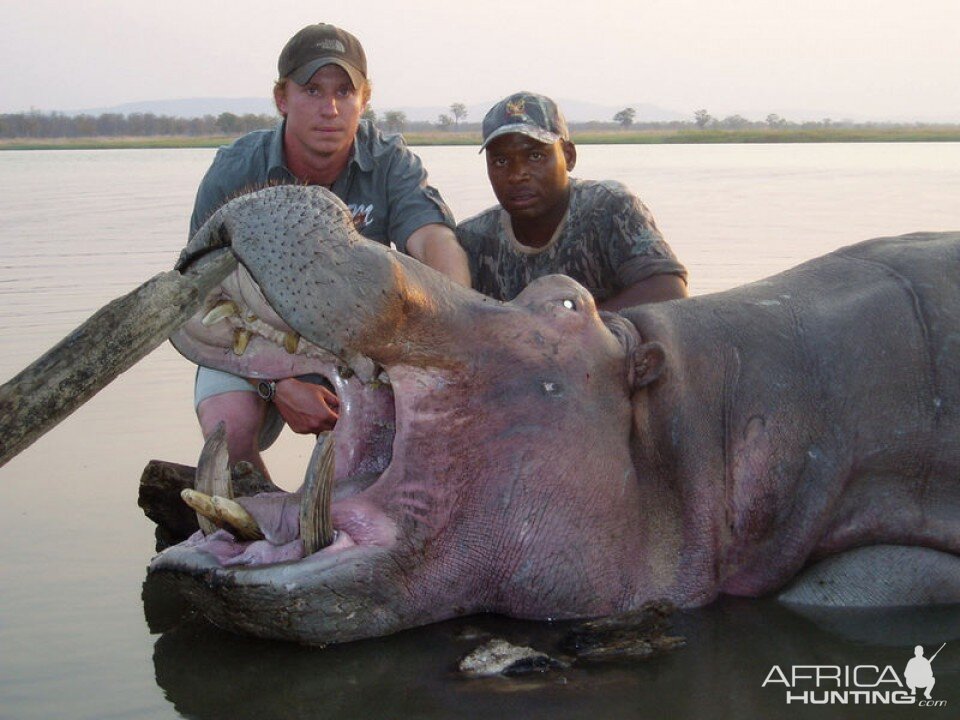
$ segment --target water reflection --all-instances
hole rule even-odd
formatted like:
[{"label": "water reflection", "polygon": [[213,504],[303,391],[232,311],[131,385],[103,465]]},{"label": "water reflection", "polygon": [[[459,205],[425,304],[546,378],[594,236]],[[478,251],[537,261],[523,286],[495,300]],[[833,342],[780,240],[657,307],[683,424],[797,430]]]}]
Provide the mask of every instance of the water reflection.
[{"label": "water reflection", "polygon": [[[960,607],[891,611],[850,612],[812,621],[772,601],[727,599],[708,608],[678,613],[672,632],[687,636],[687,647],[647,661],[577,664],[570,668],[514,678],[464,679],[455,671],[459,659],[493,636],[556,655],[569,624],[522,622],[494,616],[475,616],[429,626],[387,637],[324,648],[311,648],[238,636],[217,629],[190,612],[162,577],[148,579],[144,586],[144,608],[152,631],[162,633],[154,646],[156,681],[180,715],[206,719],[403,717],[408,718],[444,718],[541,717],[545,718],[776,717],[825,717],[823,708],[786,706],[783,687],[760,687],[774,665],[788,669],[793,665],[890,665],[900,673],[917,643],[938,644],[960,638]],[[937,669],[937,698],[959,703],[960,661],[940,656]],[[870,717],[904,717],[905,707],[870,706]]]}]

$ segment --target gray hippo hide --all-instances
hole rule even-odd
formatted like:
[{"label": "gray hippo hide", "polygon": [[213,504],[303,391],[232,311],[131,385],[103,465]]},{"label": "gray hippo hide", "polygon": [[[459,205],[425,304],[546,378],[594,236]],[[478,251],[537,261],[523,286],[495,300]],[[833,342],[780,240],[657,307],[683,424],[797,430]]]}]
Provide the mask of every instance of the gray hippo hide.
[{"label": "gray hippo hide", "polygon": [[[356,235],[341,203],[323,189],[277,186],[234,200],[212,217],[180,257],[181,271],[209,255],[233,253],[240,265],[171,340],[192,361],[255,378],[276,379],[315,371],[326,375],[341,397],[341,419],[312,462],[302,491],[236,499],[260,529],[251,532],[211,527],[154,558],[150,572],[170,577],[215,624],[241,632],[308,643],[339,642],[380,635],[468,613],[495,612],[523,618],[558,619],[615,614],[661,598],[683,607],[706,605],[722,594],[758,596],[781,591],[784,601],[801,604],[893,606],[960,603],[960,233],[922,234],[864,242],[730,292],[599,314],[588,291],[567,277],[551,276],[532,282],[513,302],[500,303],[455,285],[420,263]],[[197,474],[227,475],[222,448],[211,447]],[[331,502],[316,488],[333,482]]]}]

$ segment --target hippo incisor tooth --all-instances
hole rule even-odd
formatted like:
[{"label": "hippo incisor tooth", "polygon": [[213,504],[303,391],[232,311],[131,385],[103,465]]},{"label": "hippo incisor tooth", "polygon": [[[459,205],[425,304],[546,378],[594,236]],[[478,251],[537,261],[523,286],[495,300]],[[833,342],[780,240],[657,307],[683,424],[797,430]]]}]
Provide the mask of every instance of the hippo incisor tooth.
[{"label": "hippo incisor tooth", "polygon": [[242,328],[237,330],[234,336],[233,351],[235,355],[242,356],[246,350],[251,337],[251,331]]},{"label": "hippo incisor tooth", "polygon": [[187,488],[181,491],[181,497],[188,506],[195,511],[201,528],[205,534],[209,534],[215,531],[219,525],[219,521],[216,509],[213,504],[210,496],[201,492]]},{"label": "hippo incisor tooth", "polygon": [[291,331],[284,334],[284,349],[290,354],[295,354],[297,350],[301,336],[297,332]]},{"label": "hippo incisor tooth", "polygon": [[201,321],[204,326],[209,326],[214,324],[219,321],[229,317],[236,316],[239,314],[239,307],[232,301],[226,300],[219,303],[204,316]]},{"label": "hippo incisor tooth", "polygon": [[180,494],[185,503],[198,513],[198,517],[203,516],[212,522],[214,526],[231,530],[240,538],[244,540],[259,540],[265,538],[254,518],[236,501],[216,496],[210,496],[198,491],[187,489],[183,489]]},{"label": "hippo incisor tooth", "polygon": [[233,500],[217,496],[212,496],[211,501],[219,519],[227,526],[236,533],[239,538],[245,540],[264,540],[264,535],[254,517],[239,504]]},{"label": "hippo incisor tooth", "polygon": [[[229,498],[234,497],[229,466],[225,426],[224,422],[220,422],[213,433],[206,440],[198,460],[194,486],[196,490],[208,496],[218,495]],[[216,531],[217,524],[199,511],[197,516],[200,527],[206,535]]]},{"label": "hippo incisor tooth", "polygon": [[331,517],[331,506],[334,475],[334,440],[332,435],[328,432],[320,434],[307,469],[302,492],[300,512],[300,532],[305,554],[309,555],[333,543],[334,535]]}]

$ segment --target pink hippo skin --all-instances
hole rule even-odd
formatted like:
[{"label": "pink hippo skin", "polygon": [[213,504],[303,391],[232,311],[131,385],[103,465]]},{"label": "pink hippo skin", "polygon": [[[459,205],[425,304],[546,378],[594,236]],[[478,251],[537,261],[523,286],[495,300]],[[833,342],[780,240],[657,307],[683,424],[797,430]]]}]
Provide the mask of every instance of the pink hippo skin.
[{"label": "pink hippo skin", "polygon": [[[180,269],[207,252],[233,252],[241,267],[207,302],[207,309],[230,297],[241,309],[238,317],[203,326],[197,316],[172,339],[190,360],[251,377],[275,379],[310,372],[325,373],[341,397],[340,420],[334,432],[336,490],[331,512],[337,535],[333,545],[305,557],[297,523],[298,494],[241,499],[264,529],[267,540],[241,542],[225,531],[197,536],[155,557],[150,572],[171,576],[208,619],[230,630],[309,643],[339,642],[388,633],[464,614],[493,611],[523,618],[573,618],[620,613],[657,598],[692,607],[709,603],[722,593],[757,596],[784,590],[784,600],[797,603],[899,605],[960,602],[960,287],[960,233],[881,239],[846,248],[767,280],[726,293],[628,309],[621,314],[598,313],[589,292],[568,277],[552,276],[535,281],[511,303],[497,302],[455,285],[425,265],[357,236],[337,199],[319,188],[276,187],[236,199],[211,218],[181,256]],[[239,328],[248,328],[251,340],[242,356],[230,349]],[[292,331],[301,336],[294,353],[283,343]]]}]

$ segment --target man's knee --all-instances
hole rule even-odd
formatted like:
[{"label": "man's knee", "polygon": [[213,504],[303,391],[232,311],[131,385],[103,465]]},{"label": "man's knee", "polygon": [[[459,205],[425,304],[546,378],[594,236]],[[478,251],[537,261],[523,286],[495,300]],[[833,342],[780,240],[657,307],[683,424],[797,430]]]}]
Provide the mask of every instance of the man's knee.
[{"label": "man's knee", "polygon": [[222,421],[226,424],[228,446],[232,446],[236,443],[253,445],[263,425],[266,405],[255,393],[243,392],[227,392],[205,398],[197,405],[197,413],[203,435],[207,439]]}]

